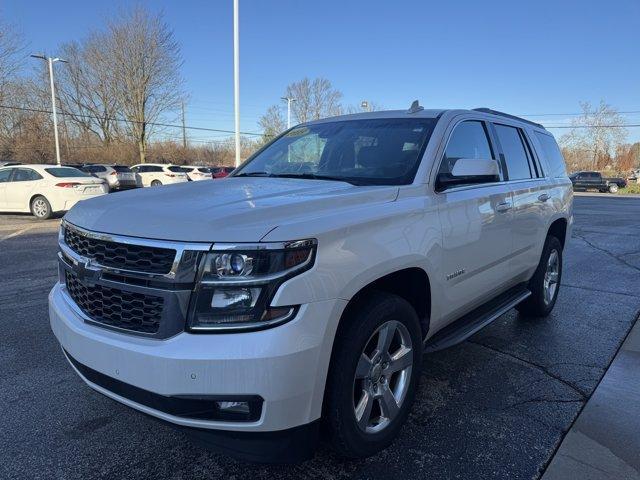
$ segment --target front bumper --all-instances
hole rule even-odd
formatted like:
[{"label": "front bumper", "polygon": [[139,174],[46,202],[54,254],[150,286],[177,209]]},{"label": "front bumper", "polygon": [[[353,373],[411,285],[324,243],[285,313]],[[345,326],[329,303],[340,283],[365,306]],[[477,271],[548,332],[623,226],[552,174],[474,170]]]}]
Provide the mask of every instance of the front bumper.
[{"label": "front bumper", "polygon": [[51,328],[66,353],[81,365],[131,386],[163,396],[258,396],[264,400],[258,420],[248,422],[207,420],[177,416],[126,398],[90,381],[74,366],[85,382],[99,392],[140,411],[177,425],[205,430],[222,430],[240,432],[276,432],[309,424],[320,418],[325,383],[337,321],[346,303],[342,300],[330,300],[303,305],[295,319],[284,325],[263,331],[229,334],[192,334],[183,332],[164,340],[152,339],[114,332],[86,323],[66,292],[64,285],[57,283],[48,297]]}]

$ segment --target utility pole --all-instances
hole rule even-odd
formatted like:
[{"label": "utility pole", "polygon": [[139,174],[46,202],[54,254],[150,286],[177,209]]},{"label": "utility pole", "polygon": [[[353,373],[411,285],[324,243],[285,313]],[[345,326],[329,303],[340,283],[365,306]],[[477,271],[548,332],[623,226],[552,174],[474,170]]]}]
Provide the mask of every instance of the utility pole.
[{"label": "utility pole", "polygon": [[281,99],[287,102],[287,129],[291,128],[291,102],[296,101],[296,99],[292,97],[281,97]]},{"label": "utility pole", "polygon": [[235,121],[235,165],[237,168],[240,164],[240,118],[239,75],[239,21],[238,17],[239,13],[239,0],[233,0],[233,15],[234,53],[234,99]]},{"label": "utility pole", "polygon": [[60,151],[58,131],[55,93],[53,69],[53,63],[60,61],[60,62],[67,63],[66,61],[59,58],[46,57],[42,54],[32,54],[31,57],[40,59],[47,62],[49,72],[50,84],[52,107],[52,111],[55,143],[56,161],[57,165],[61,165]]},{"label": "utility pole", "polygon": [[183,148],[186,149],[187,147],[186,132],[185,119],[185,115],[184,100],[181,104],[182,122],[182,132]]}]

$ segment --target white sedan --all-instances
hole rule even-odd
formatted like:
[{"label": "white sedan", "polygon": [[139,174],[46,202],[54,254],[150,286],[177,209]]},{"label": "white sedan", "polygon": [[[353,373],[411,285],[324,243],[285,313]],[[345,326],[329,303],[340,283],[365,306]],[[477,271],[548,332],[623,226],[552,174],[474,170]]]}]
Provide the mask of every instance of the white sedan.
[{"label": "white sedan", "polygon": [[185,172],[188,176],[191,181],[212,180],[212,167],[202,166],[193,166],[190,165],[186,166],[181,167]]},{"label": "white sedan", "polygon": [[49,219],[54,213],[67,211],[78,201],[102,195],[108,192],[108,187],[104,181],[94,177],[75,168],[52,165],[22,165],[16,166],[0,167],[0,212],[30,212],[39,219]]}]

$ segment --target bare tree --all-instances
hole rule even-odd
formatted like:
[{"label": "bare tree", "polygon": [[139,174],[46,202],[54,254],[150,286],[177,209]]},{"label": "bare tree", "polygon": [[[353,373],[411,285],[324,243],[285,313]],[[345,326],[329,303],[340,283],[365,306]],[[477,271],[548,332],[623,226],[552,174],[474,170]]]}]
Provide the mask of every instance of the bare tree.
[{"label": "bare tree", "polygon": [[573,127],[569,133],[561,138],[561,143],[565,148],[584,152],[588,156],[589,168],[598,169],[608,165],[611,159],[611,155],[620,144],[624,143],[627,136],[627,129],[620,127],[625,124],[625,120],[616,109],[601,101],[597,108],[592,108],[588,102],[580,103],[583,113],[571,121]]},{"label": "bare tree", "polygon": [[18,71],[21,66],[24,59],[24,43],[22,38],[13,27],[0,21],[0,100],[4,100],[6,93],[5,91],[9,83],[14,81]]},{"label": "bare tree", "polygon": [[111,75],[110,82],[114,88],[118,109],[127,120],[127,126],[138,147],[140,162],[144,162],[149,138],[152,132],[152,124],[168,113],[177,111],[182,101],[182,79],[180,75],[181,60],[180,49],[171,29],[160,14],[152,14],[143,8],[138,7],[122,15],[117,19],[109,23],[105,40],[106,61],[109,62]]},{"label": "bare tree", "polygon": [[338,115],[342,112],[341,100],[343,95],[339,90],[334,89],[330,81],[324,78],[317,78],[313,80],[306,78],[288,85],[286,91],[286,97],[291,97],[296,100],[292,103],[292,112],[298,124],[331,116]]},{"label": "bare tree", "polygon": [[262,129],[263,133],[263,141],[265,142],[269,141],[286,129],[286,120],[281,106],[277,105],[270,106],[264,115],[260,117],[258,122]]},{"label": "bare tree", "polygon": [[68,62],[64,68],[59,70],[57,74],[57,91],[60,98],[61,110],[66,114],[65,125],[68,120],[79,130],[80,136],[86,140],[89,133],[95,135],[103,144],[108,145],[118,136],[121,129],[116,119],[118,112],[115,91],[115,87],[111,82],[111,66],[106,49],[107,43],[104,34],[94,33],[82,43],[73,42],[62,46],[60,53]]}]

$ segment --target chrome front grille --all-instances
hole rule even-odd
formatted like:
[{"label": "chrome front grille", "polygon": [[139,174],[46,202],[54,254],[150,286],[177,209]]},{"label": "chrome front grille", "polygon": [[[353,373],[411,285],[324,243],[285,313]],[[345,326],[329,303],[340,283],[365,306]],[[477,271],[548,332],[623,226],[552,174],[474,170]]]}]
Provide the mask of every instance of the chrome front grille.
[{"label": "chrome front grille", "polygon": [[126,333],[149,336],[155,338],[167,338],[184,330],[191,293],[194,287],[199,264],[203,254],[211,248],[211,243],[165,241],[99,233],[83,229],[63,220],[59,236],[59,248],[60,283],[64,284],[68,303],[84,321],[93,325]]},{"label": "chrome front grille", "polygon": [[78,255],[92,260],[102,266],[120,270],[125,270],[156,274],[167,274],[171,271],[176,255],[176,250],[164,248],[113,242],[87,236],[74,228],[64,227],[64,243]]},{"label": "chrome front grille", "polygon": [[112,327],[141,333],[154,334],[158,332],[164,304],[164,299],[160,297],[127,291],[95,284],[85,283],[76,275],[69,271],[65,271],[65,281],[67,290],[70,296],[85,315],[95,322]]}]

